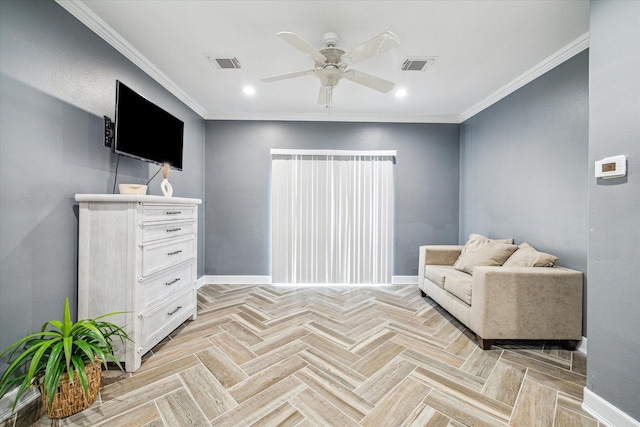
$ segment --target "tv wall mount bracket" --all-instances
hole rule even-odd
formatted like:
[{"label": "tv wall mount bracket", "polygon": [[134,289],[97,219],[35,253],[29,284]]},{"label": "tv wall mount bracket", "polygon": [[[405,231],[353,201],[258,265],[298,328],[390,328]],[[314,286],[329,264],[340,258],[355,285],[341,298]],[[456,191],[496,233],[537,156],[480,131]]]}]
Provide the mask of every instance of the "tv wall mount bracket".
[{"label": "tv wall mount bracket", "polygon": [[114,147],[115,131],[115,123],[108,117],[104,115],[104,146],[109,147]]}]

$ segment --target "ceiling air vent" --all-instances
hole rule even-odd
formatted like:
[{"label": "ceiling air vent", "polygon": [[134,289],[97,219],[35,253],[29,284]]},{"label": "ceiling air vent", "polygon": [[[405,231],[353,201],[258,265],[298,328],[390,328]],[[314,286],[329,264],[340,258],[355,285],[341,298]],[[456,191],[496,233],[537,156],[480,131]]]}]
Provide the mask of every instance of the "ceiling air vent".
[{"label": "ceiling air vent", "polygon": [[401,67],[401,71],[426,71],[435,61],[436,57],[423,57],[419,58],[406,58],[403,63]]},{"label": "ceiling air vent", "polygon": [[239,60],[235,57],[224,56],[216,55],[211,55],[207,54],[206,56],[211,63],[219,69],[240,69],[241,67]]}]

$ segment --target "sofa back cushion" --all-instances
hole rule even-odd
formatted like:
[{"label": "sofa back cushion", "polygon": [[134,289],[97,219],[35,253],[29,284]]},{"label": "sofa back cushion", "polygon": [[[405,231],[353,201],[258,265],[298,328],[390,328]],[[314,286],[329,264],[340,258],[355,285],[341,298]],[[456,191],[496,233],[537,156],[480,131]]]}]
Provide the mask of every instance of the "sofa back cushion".
[{"label": "sofa back cushion", "polygon": [[526,242],[519,245],[517,250],[504,262],[503,266],[508,267],[553,267],[558,259],[556,256],[546,253],[537,251],[536,249]]},{"label": "sofa back cushion", "polygon": [[462,250],[462,255],[466,251],[473,250],[477,249],[487,243],[497,242],[499,243],[514,244],[514,238],[496,239],[492,239],[480,234],[472,233],[469,237]]},{"label": "sofa back cushion", "polygon": [[469,240],[463,249],[461,255],[455,263],[454,268],[472,275],[474,266],[501,266],[519,247],[513,244],[513,239],[507,239],[497,240],[489,239],[484,236],[475,234],[471,234]]}]

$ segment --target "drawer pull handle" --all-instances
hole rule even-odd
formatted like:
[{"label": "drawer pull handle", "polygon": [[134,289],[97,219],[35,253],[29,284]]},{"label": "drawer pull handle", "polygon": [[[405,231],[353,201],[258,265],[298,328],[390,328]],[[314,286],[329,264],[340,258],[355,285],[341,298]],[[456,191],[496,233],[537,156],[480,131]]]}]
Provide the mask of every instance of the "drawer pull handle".
[{"label": "drawer pull handle", "polygon": [[168,211],[167,210],[166,215],[175,215],[180,214],[183,212],[181,211]]},{"label": "drawer pull handle", "polygon": [[169,229],[165,230],[169,233],[172,232],[176,232],[181,230],[181,228],[175,228],[171,229]]},{"label": "drawer pull handle", "polygon": [[182,306],[177,306],[176,309],[171,312],[170,312],[166,314],[170,316],[174,314],[182,308]]},{"label": "drawer pull handle", "polygon": [[166,282],[165,285],[168,286],[169,286],[181,280],[180,278],[175,278],[175,279],[169,282]]},{"label": "drawer pull handle", "polygon": [[178,251],[171,252],[166,255],[170,256],[175,255],[180,253],[183,252],[182,250],[178,250]]}]

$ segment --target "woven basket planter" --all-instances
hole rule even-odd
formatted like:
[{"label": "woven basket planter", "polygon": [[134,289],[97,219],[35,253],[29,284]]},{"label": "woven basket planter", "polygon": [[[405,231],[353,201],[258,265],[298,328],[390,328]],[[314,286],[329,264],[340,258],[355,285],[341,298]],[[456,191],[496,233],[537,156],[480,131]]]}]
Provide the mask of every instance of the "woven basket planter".
[{"label": "woven basket planter", "polygon": [[47,415],[51,418],[62,418],[70,416],[84,410],[95,402],[100,388],[101,372],[101,361],[97,358],[94,364],[88,363],[84,366],[87,378],[87,396],[85,394],[80,381],[76,372],[74,372],[74,382],[70,383],[68,374],[66,372],[61,376],[58,388],[51,407],[48,404],[48,398],[41,383],[40,388],[42,399]]}]

